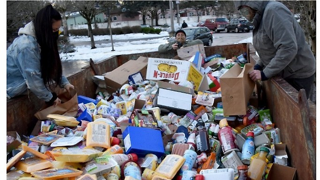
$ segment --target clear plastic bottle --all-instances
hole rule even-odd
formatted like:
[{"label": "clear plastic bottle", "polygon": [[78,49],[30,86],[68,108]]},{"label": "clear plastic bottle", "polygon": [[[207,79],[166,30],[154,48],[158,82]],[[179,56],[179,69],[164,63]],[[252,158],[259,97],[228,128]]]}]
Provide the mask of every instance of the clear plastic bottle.
[{"label": "clear plastic bottle", "polygon": [[259,154],[257,158],[253,159],[249,167],[248,172],[248,176],[253,180],[261,180],[263,175],[264,175],[266,168],[267,164],[266,159],[269,152],[269,149],[265,147],[261,147],[260,150]]}]

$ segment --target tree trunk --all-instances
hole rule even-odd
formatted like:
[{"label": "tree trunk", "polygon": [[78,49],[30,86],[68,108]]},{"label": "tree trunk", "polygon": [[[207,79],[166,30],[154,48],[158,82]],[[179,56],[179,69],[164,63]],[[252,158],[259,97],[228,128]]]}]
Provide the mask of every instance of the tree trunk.
[{"label": "tree trunk", "polygon": [[88,28],[89,34],[91,41],[91,49],[95,49],[96,48],[95,45],[93,34],[92,28],[91,25],[91,19],[89,22],[87,19],[88,24]]},{"label": "tree trunk", "polygon": [[63,32],[65,37],[69,37],[68,29],[67,20],[67,19],[64,13],[62,14],[64,14],[62,19],[63,27]]},{"label": "tree trunk", "polygon": [[146,16],[143,14],[142,18],[144,26],[146,23]]}]

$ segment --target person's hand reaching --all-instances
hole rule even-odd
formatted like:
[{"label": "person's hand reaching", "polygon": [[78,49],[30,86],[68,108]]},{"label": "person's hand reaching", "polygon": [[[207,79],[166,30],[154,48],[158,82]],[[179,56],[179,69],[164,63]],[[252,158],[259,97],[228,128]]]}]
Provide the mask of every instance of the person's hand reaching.
[{"label": "person's hand reaching", "polygon": [[71,90],[74,90],[74,86],[73,85],[69,83],[70,84],[67,84],[63,87],[70,93]]}]

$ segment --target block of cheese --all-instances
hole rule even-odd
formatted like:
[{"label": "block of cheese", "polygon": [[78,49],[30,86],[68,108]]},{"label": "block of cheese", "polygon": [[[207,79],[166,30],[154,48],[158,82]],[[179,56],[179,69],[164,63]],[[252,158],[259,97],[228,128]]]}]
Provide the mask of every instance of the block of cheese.
[{"label": "block of cheese", "polygon": [[110,148],[110,125],[105,122],[101,121],[97,122],[92,122],[88,123],[87,127],[86,146],[89,147],[97,147]]},{"label": "block of cheese", "polygon": [[86,174],[82,176],[78,179],[76,180],[97,180],[97,178],[95,174],[89,175],[91,174]]},{"label": "block of cheese", "polygon": [[80,122],[76,120],[76,118],[70,116],[66,116],[57,114],[50,114],[46,116],[48,117],[47,118],[53,119],[58,126],[59,126],[76,127],[79,123]]},{"label": "block of cheese", "polygon": [[60,135],[52,134],[46,133],[48,134],[42,134],[34,137],[30,139],[30,141],[37,142],[41,144],[43,144],[48,146],[49,145],[58,139],[64,136]]},{"label": "block of cheese", "polygon": [[37,178],[43,179],[44,180],[48,180],[68,178],[73,178],[81,175],[82,173],[82,171],[68,167],[64,168],[58,169],[50,169],[33,172],[30,173]]},{"label": "block of cheese", "polygon": [[56,148],[51,151],[50,152],[56,161],[69,162],[80,162],[82,163],[87,162],[97,157],[102,155],[103,152],[100,151],[93,148],[75,149],[69,148],[71,149],[63,148]]},{"label": "block of cheese", "polygon": [[52,163],[50,161],[42,159],[38,157],[31,157],[33,158],[28,158],[20,161],[17,163],[16,163],[15,167],[18,169],[28,173],[36,171],[45,169],[50,168],[52,167]]},{"label": "block of cheese", "polygon": [[169,179],[173,179],[173,178],[176,174],[180,168],[181,168],[185,161],[185,158],[182,156],[174,154],[170,154],[165,157],[165,158],[160,164],[155,171],[156,172],[162,176],[167,178]]},{"label": "block of cheese", "polygon": [[20,159],[28,152],[24,150],[21,150],[21,151],[9,160],[7,164],[7,171],[11,169],[10,168],[14,166],[19,160],[20,162]]},{"label": "block of cheese", "polygon": [[43,159],[47,159],[50,157],[46,155],[31,148],[27,146],[23,145],[22,144],[22,149],[25,151],[29,152],[38,157]]}]

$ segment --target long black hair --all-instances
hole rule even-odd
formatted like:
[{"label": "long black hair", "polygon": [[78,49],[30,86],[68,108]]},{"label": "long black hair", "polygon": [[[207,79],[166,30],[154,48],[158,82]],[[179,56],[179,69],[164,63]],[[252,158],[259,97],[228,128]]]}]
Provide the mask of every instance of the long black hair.
[{"label": "long black hair", "polygon": [[40,65],[42,77],[44,83],[47,87],[53,83],[54,80],[56,86],[61,83],[62,72],[62,68],[61,61],[58,51],[57,41],[58,37],[58,32],[53,32],[52,23],[54,20],[57,21],[62,19],[60,13],[51,6],[53,5],[47,5],[42,9],[38,12],[34,20],[33,20],[35,31],[37,41],[40,46],[41,50],[41,54]]}]

